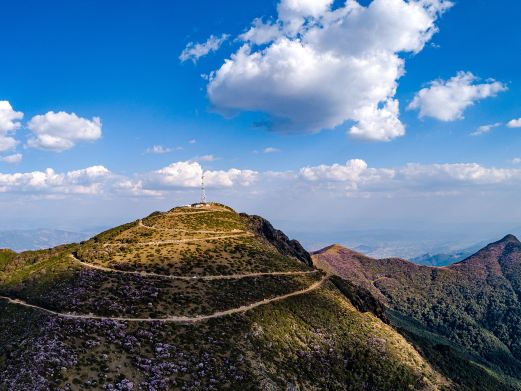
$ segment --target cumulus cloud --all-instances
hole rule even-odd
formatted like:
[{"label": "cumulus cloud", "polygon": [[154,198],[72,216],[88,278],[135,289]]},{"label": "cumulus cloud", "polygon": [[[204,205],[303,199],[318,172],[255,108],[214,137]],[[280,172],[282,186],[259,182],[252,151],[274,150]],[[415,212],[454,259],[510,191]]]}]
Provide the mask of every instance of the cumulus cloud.
[{"label": "cumulus cloud", "polygon": [[18,143],[11,135],[21,126],[20,121],[23,117],[23,113],[14,110],[11,105],[8,101],[0,101],[0,152],[6,151],[14,148]]},{"label": "cumulus cloud", "polygon": [[[193,188],[200,188],[203,169],[198,162],[176,162],[168,166],[143,176],[143,188],[158,190],[158,189]],[[230,169],[226,171],[204,171],[206,186],[215,188],[230,187],[236,185],[247,186],[252,184],[256,180],[258,173],[251,170]]]},{"label": "cumulus cloud", "polygon": [[111,174],[109,170],[102,166],[93,166],[84,169],[66,172],[67,173],[58,173],[50,168],[44,171],[38,171],[23,173],[4,174],[0,173],[0,192],[8,192],[38,194],[44,193],[53,194],[100,194],[104,179],[109,178]]},{"label": "cumulus cloud", "polygon": [[348,1],[342,6],[332,9],[333,0],[282,0],[278,6],[278,19],[270,23],[255,19],[250,29],[239,37],[244,43],[219,69],[211,74],[207,90],[209,98],[217,110],[226,115],[246,111],[267,113],[275,130],[313,132],[336,127],[351,121],[355,123],[348,131],[353,137],[378,141],[387,141],[405,134],[405,129],[399,118],[398,102],[394,99],[398,81],[404,73],[404,60],[400,54],[407,52],[418,53],[437,31],[435,23],[439,16],[453,4],[449,1],[439,0],[406,1],[402,0],[373,0],[366,8],[355,1]]},{"label": "cumulus cloud", "polygon": [[513,159],[512,160],[512,164],[521,164],[521,158],[515,158]]},{"label": "cumulus cloud", "polygon": [[[23,173],[0,174],[0,193],[9,193],[20,195],[66,196],[71,195],[114,197],[124,196],[137,197],[170,197],[172,192],[195,191],[200,188],[203,171],[207,188],[218,194],[222,191],[242,197],[252,194],[273,197],[286,193],[291,197],[314,193],[330,194],[336,197],[385,197],[427,195],[435,196],[480,191],[503,191],[512,187],[517,193],[521,184],[521,169],[486,167],[476,163],[424,164],[412,163],[397,167],[371,167],[365,160],[352,159],[342,164],[307,166],[295,171],[270,171],[260,172],[246,169],[204,170],[199,163],[191,161],[180,161],[151,172],[138,173],[128,176],[115,174],[103,166],[93,166],[84,169],[59,173],[52,169]],[[513,159],[512,163],[519,164],[520,160]]]},{"label": "cumulus cloud", "polygon": [[424,164],[412,163],[396,168],[371,168],[364,160],[354,159],[342,164],[324,165],[302,168],[299,173],[299,178],[305,181],[327,186],[336,185],[339,189],[350,190],[388,192],[435,192],[441,189],[452,191],[462,186],[482,186],[502,184],[516,184],[521,180],[521,169],[496,168],[484,167],[476,163],[434,164]]},{"label": "cumulus cloud", "polygon": [[90,120],[84,118],[78,117],[75,113],[57,112],[50,111],[44,115],[37,115],[32,118],[28,124],[28,128],[32,131],[33,135],[27,142],[28,147],[59,152],[73,148],[78,142],[87,141],[94,141],[100,138],[102,133],[102,125],[99,117],[95,117]]},{"label": "cumulus cloud", "polygon": [[396,174],[395,170],[383,168],[381,169],[369,168],[367,163],[363,160],[359,159],[351,159],[344,164],[322,165],[302,168],[299,172],[299,178],[305,181],[312,182],[319,184],[339,184],[342,189],[353,190],[357,190],[362,186],[381,183],[393,179]]},{"label": "cumulus cloud", "polygon": [[223,34],[219,37],[211,35],[206,42],[202,43],[197,43],[191,42],[187,44],[187,45],[178,58],[183,62],[191,60],[195,63],[202,57],[206,56],[211,52],[217,51],[225,41],[229,38],[229,34]]},{"label": "cumulus cloud", "polygon": [[418,109],[420,118],[431,117],[445,122],[457,120],[463,118],[464,111],[478,101],[490,97],[494,97],[500,92],[507,90],[506,85],[498,81],[491,79],[480,83],[478,78],[469,72],[460,72],[456,75],[448,80],[437,80],[430,82],[430,86],[420,90],[409,105],[408,109],[413,110]]},{"label": "cumulus cloud", "polygon": [[521,118],[517,119],[514,119],[508,122],[507,125],[510,128],[521,128]]},{"label": "cumulus cloud", "polygon": [[18,153],[10,155],[0,157],[0,161],[7,163],[13,164],[21,162],[22,158],[23,158],[22,154]]},{"label": "cumulus cloud", "polygon": [[475,136],[479,136],[488,133],[493,129],[498,127],[502,125],[502,123],[497,123],[493,124],[483,125],[479,127],[473,132],[469,135]]},{"label": "cumulus cloud", "polygon": [[13,137],[9,137],[0,135],[0,152],[2,152],[10,150],[14,148],[15,148],[18,143]]},{"label": "cumulus cloud", "polygon": [[521,180],[521,170],[508,169],[502,168],[490,168],[484,167],[476,163],[460,163],[458,164],[435,164],[431,165],[409,164],[399,170],[399,175],[404,179],[413,182],[420,182],[426,185],[438,185],[442,184],[449,185],[453,183],[489,185]]}]

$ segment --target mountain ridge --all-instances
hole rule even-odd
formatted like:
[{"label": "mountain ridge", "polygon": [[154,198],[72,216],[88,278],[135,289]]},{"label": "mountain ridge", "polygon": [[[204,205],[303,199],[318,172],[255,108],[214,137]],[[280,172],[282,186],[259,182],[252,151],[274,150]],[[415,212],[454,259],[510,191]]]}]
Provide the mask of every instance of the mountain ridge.
[{"label": "mountain ridge", "polygon": [[347,296],[331,282],[329,275],[310,266],[301,246],[260,218],[250,218],[220,204],[205,204],[159,212],[101,233],[82,243],[10,255],[0,267],[0,321],[0,389],[116,390],[285,389],[392,389],[442,390],[449,384],[401,335],[375,315],[367,305],[362,291],[353,287]]},{"label": "mountain ridge", "polygon": [[[418,265],[400,258],[374,259],[338,246],[334,247],[334,251],[323,250],[312,254],[316,265],[326,264],[341,277],[369,291],[386,306],[385,314],[396,328],[428,358],[433,365],[462,389],[505,390],[521,390],[521,348],[519,341],[521,334],[521,289],[521,244],[515,236],[509,235],[492,243],[460,262],[449,266],[437,267]],[[476,362],[486,370],[476,368]],[[462,373],[474,373],[471,377]],[[434,345],[435,340],[441,341]]]}]

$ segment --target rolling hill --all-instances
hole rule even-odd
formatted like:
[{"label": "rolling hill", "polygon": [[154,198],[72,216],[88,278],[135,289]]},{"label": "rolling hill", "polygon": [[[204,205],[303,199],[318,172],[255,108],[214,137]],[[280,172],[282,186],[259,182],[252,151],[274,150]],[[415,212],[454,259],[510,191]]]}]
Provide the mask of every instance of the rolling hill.
[{"label": "rolling hill", "polygon": [[82,243],[61,246],[46,250],[17,253],[6,251],[0,252],[0,390],[210,390],[229,389],[252,390],[441,390],[451,386],[397,331],[387,324],[376,302],[369,306],[364,292],[313,267],[310,256],[296,241],[292,241],[261,217],[240,214],[221,204],[199,204],[155,213],[147,217],[102,233]]},{"label": "rolling hill", "polygon": [[370,292],[374,299],[385,308],[384,313],[395,327],[444,375],[452,380],[456,389],[469,390],[521,390],[521,243],[511,234],[499,241],[491,244],[461,262],[445,267],[430,267],[417,265],[398,258],[374,259],[340,246],[331,246],[313,254],[314,263],[342,277],[355,286]]}]

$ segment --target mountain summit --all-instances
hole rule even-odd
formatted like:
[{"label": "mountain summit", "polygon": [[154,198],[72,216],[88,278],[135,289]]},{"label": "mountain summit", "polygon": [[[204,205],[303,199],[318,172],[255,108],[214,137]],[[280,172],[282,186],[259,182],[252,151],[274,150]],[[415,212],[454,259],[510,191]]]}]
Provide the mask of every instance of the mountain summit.
[{"label": "mountain summit", "polygon": [[310,256],[297,241],[293,241],[262,218],[238,213],[220,204],[198,204],[160,212],[102,233],[84,242],[41,251],[4,254],[0,259],[0,390],[210,390],[227,389],[258,390],[317,389],[352,390],[358,389],[387,390],[439,390],[447,383],[398,332],[372,314],[361,312],[330,279],[330,275],[310,266]]}]

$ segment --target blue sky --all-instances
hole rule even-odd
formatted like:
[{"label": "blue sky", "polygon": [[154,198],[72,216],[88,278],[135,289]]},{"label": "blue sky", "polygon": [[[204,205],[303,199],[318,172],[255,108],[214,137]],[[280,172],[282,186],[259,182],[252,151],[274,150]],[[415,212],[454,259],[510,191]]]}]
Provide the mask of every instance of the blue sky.
[{"label": "blue sky", "polygon": [[[51,1],[4,2],[2,16],[3,58],[0,64],[0,101],[8,101],[13,111],[23,113],[14,130],[4,130],[5,136],[16,140],[17,145],[0,152],[0,200],[5,215],[0,228],[41,226],[85,229],[124,221],[155,209],[163,209],[198,197],[194,180],[199,166],[216,174],[208,190],[214,198],[240,209],[265,214],[291,233],[301,232],[303,223],[310,225],[331,221],[336,228],[355,229],[354,219],[364,219],[364,228],[419,226],[438,230],[447,223],[470,228],[493,220],[498,233],[513,227],[520,216],[516,203],[521,175],[521,129],[512,121],[521,118],[521,32],[518,27],[521,5],[515,1],[454,0],[452,6],[441,0],[426,0],[421,14],[411,12],[409,20],[433,23],[429,32],[411,22],[410,43],[401,42],[408,26],[376,11],[378,2],[406,13],[414,11],[405,0],[359,1],[363,16],[359,19],[332,14],[349,6],[341,2],[295,0],[234,2],[192,1],[188,3],[156,1]],[[312,64],[306,57],[297,59],[311,68],[293,81],[295,70],[275,82],[273,73],[281,71],[279,59],[268,53],[282,39],[320,53]],[[258,52],[268,69],[265,74],[245,80],[237,60],[230,74],[201,77],[216,72],[244,45],[250,45],[250,56]],[[228,37],[216,50],[197,58],[180,61],[180,55],[190,42],[204,45],[211,36],[218,38],[227,33]],[[255,33],[277,27],[276,37],[259,45],[240,37],[258,17],[264,20]],[[380,77],[386,65],[382,52],[403,62],[403,77]],[[42,172],[51,167],[58,177],[36,187],[30,173]],[[382,118],[384,104],[383,96],[399,103],[399,112]],[[50,148],[41,135],[62,133],[60,147]],[[81,182],[66,174],[90,167],[104,167],[105,173],[78,173]],[[342,65],[321,64],[328,47]],[[348,29],[335,35],[327,29],[343,18]],[[102,124],[86,137],[81,127],[92,123],[98,117]],[[347,65],[353,59],[370,58],[366,69]],[[436,96],[432,82],[436,80],[443,89],[449,86],[449,95]],[[469,135],[483,125],[496,125],[477,137]],[[330,65],[340,81],[319,73]],[[425,95],[412,110],[407,108],[423,88]],[[380,67],[374,78],[362,74],[371,66]],[[167,153],[146,153],[154,146],[161,146]],[[474,86],[466,105],[460,98]],[[126,192],[113,185],[126,180]],[[384,32],[387,27],[396,37],[396,43]],[[372,104],[377,112],[360,114]],[[476,240],[490,232],[476,230]],[[354,163],[353,159],[364,160],[366,168]],[[377,89],[388,91],[376,99]],[[45,114],[63,112],[61,118]],[[355,126],[362,136],[353,137]],[[313,28],[321,38],[314,41]],[[342,166],[336,174],[334,163]],[[280,113],[291,113],[281,120]],[[491,209],[490,202],[501,205]]]}]

